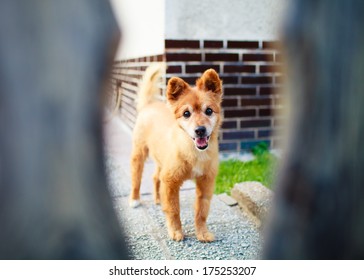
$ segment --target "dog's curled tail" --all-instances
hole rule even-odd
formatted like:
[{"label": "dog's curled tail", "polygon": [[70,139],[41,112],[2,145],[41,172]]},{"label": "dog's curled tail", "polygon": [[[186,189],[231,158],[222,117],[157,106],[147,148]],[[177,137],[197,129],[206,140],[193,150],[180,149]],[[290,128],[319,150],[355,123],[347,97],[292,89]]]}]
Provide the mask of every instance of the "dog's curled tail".
[{"label": "dog's curled tail", "polygon": [[154,62],[147,68],[139,85],[139,89],[137,103],[137,109],[138,113],[143,107],[152,102],[158,94],[159,90],[158,83],[160,79],[165,72],[166,68],[166,64],[163,62]]}]

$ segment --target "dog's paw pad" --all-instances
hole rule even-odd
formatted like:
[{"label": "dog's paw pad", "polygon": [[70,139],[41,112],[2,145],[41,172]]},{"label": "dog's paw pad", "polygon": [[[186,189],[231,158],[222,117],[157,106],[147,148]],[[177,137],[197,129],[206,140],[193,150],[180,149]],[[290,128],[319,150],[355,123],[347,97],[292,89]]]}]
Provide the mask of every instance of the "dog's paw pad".
[{"label": "dog's paw pad", "polygon": [[182,241],[184,238],[184,236],[182,232],[180,231],[172,231],[174,232],[170,232],[169,235],[172,240],[177,241]]},{"label": "dog's paw pad", "polygon": [[141,205],[140,200],[133,200],[133,199],[129,201],[129,205],[131,208],[135,208]]},{"label": "dog's paw pad", "polygon": [[201,242],[211,242],[215,240],[214,234],[210,232],[206,231],[207,232],[203,232],[197,233],[197,239]]}]

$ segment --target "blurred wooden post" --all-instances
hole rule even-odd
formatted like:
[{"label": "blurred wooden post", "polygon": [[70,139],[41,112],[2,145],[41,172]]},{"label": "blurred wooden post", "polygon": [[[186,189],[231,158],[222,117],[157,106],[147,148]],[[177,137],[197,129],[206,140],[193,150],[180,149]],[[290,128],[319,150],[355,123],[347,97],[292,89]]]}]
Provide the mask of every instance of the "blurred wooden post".
[{"label": "blurred wooden post", "polygon": [[106,185],[102,149],[100,97],[120,34],[107,0],[63,0],[32,1],[2,0],[0,6],[0,259],[105,259],[128,258],[120,229]]},{"label": "blurred wooden post", "polygon": [[364,74],[364,2],[353,0],[342,1],[338,0],[323,1],[309,0],[295,0],[285,30],[284,44],[286,48],[288,77],[291,117],[291,123],[287,153],[279,180],[275,206],[266,243],[264,258],[273,259],[364,259]]}]

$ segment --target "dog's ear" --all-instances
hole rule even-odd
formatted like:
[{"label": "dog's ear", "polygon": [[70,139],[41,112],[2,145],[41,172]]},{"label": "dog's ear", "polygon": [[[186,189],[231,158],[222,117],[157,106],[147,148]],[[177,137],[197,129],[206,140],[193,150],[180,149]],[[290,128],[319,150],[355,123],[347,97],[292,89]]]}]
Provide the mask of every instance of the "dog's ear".
[{"label": "dog's ear", "polygon": [[206,91],[210,91],[220,96],[222,93],[222,82],[219,77],[217,73],[214,69],[207,69],[203,74],[196,82],[196,85],[198,89]]},{"label": "dog's ear", "polygon": [[186,90],[189,86],[185,81],[180,78],[176,77],[172,77],[168,82],[167,89],[166,93],[167,99],[170,103],[172,103],[178,99],[182,93],[186,91]]}]

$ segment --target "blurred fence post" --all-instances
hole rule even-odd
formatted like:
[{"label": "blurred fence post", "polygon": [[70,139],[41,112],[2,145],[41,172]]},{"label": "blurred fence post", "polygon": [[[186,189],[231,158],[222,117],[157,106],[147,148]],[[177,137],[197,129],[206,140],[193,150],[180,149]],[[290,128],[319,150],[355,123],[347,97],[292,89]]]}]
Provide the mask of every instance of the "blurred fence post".
[{"label": "blurred fence post", "polygon": [[105,259],[128,258],[120,229],[106,184],[103,162],[100,99],[120,34],[108,2],[104,0],[64,0],[30,1],[2,0],[0,6],[0,259]]},{"label": "blurred fence post", "polygon": [[275,259],[364,259],[364,84],[363,80],[364,74],[364,2],[355,0],[339,1],[295,0],[292,6],[285,29],[284,45],[286,49],[288,82],[290,98],[291,122],[287,152],[277,185],[276,201],[267,237],[264,258]]}]

